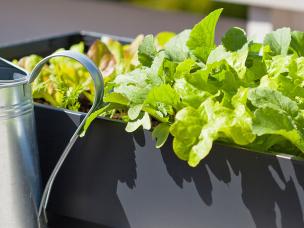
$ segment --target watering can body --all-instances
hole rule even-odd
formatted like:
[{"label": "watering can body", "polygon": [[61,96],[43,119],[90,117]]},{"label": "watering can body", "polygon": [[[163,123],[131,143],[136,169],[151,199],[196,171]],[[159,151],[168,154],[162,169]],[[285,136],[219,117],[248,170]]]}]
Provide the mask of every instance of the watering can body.
[{"label": "watering can body", "polygon": [[0,85],[0,200],[1,204],[0,209],[0,227],[33,228],[37,228],[37,210],[36,208],[39,203],[41,191],[40,186],[40,180],[38,158],[38,154],[35,131],[32,99],[30,86],[26,81],[27,73],[17,68],[13,68],[8,62],[0,61],[0,77],[2,82]]},{"label": "watering can body", "polygon": [[[45,217],[47,203],[55,178],[74,143],[80,134],[86,118],[91,113],[96,110],[102,101],[103,91],[103,83],[101,74],[92,61],[85,56],[75,52],[65,51],[47,57],[37,64],[32,73],[29,74],[20,68],[1,58],[0,59],[0,228],[37,228],[46,227],[47,221]],[[30,83],[37,77],[43,66],[49,59],[58,56],[64,56],[72,58],[83,64],[83,65],[89,72],[93,80],[95,87],[95,99],[92,107],[74,134],[58,162],[43,192],[41,186],[38,146],[37,146],[31,87]]]}]

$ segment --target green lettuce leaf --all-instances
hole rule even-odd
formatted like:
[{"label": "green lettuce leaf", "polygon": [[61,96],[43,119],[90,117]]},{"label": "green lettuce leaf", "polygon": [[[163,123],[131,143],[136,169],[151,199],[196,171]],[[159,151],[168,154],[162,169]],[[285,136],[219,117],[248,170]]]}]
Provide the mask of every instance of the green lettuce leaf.
[{"label": "green lettuce leaf", "polygon": [[131,72],[124,75],[118,75],[114,81],[115,87],[114,86],[114,91],[115,93],[119,93],[125,96],[131,103],[136,104],[142,104],[144,101],[147,95],[153,86],[157,86],[160,84],[156,83],[154,84],[154,80],[150,80],[152,76],[151,75],[151,71],[147,68],[140,68],[142,69],[137,69]]},{"label": "green lettuce leaf", "polygon": [[138,51],[138,58],[141,64],[145,66],[150,67],[157,53],[156,47],[155,47],[154,43],[155,43],[153,35],[148,35],[147,37],[146,35],[143,41],[140,45]]},{"label": "green lettuce leaf", "polygon": [[166,43],[168,43],[176,34],[172,32],[164,31],[166,32],[161,32],[157,34],[155,38],[156,40],[156,44],[159,49],[163,49],[165,47]]},{"label": "green lettuce leaf", "polygon": [[232,99],[232,108],[228,108],[222,105],[218,102],[215,102],[210,98],[203,102],[201,106],[197,109],[190,107],[186,107],[182,109],[176,114],[176,118],[170,129],[171,134],[174,136],[173,144],[173,148],[178,157],[187,161],[190,166],[195,166],[204,158],[208,155],[215,140],[224,137],[240,145],[246,145],[253,142],[255,139],[255,135],[252,131],[252,116],[250,112],[246,107],[248,89],[240,89]]},{"label": "green lettuce leaf", "polygon": [[165,143],[166,142],[170,132],[169,133],[170,125],[167,123],[159,123],[154,129],[152,133],[152,138],[156,139],[156,148],[161,148]]},{"label": "green lettuce leaf", "polygon": [[302,131],[297,130],[297,123],[295,119],[290,118],[286,113],[280,112],[274,109],[270,108],[260,108],[255,111],[255,118],[253,124],[253,132],[260,136],[262,135],[269,134],[280,135],[287,139],[295,145],[302,151],[304,151],[304,136]]},{"label": "green lettuce leaf", "polygon": [[214,11],[213,11],[200,22],[196,25],[195,25],[190,34],[188,41],[187,40],[187,45],[191,52],[199,59],[203,62],[206,62],[207,58],[210,53],[215,47],[215,30],[217,22],[221,13],[223,9],[218,9]]},{"label": "green lettuce leaf", "polygon": [[304,32],[298,31],[293,31],[291,34],[291,40],[290,47],[299,57],[302,56],[303,58],[304,54]]},{"label": "green lettuce leaf", "polygon": [[303,118],[302,112],[300,112],[296,102],[285,96],[281,93],[267,88],[256,88],[250,90],[249,96],[248,98],[255,107],[257,108],[254,113],[253,132],[259,136],[267,134],[281,135],[290,141],[295,145],[302,151],[304,151],[304,146],[303,123],[302,124]]},{"label": "green lettuce leaf", "polygon": [[184,31],[175,36],[176,37],[171,38],[169,42],[167,42],[164,49],[166,53],[172,61],[175,61],[180,62],[188,58],[189,56],[189,50],[186,44],[189,38],[191,30],[184,30]]},{"label": "green lettuce leaf", "polygon": [[269,45],[271,52],[272,55],[287,55],[287,54],[291,40],[291,33],[290,28],[280,28],[282,29],[278,29],[275,31],[266,35],[264,39],[264,45]]},{"label": "green lettuce leaf", "polygon": [[126,127],[126,131],[129,132],[133,132],[139,128],[141,126],[144,128],[142,129],[150,130],[151,128],[151,121],[148,113],[147,112],[143,112],[135,121],[129,121]]},{"label": "green lettuce leaf", "polygon": [[232,27],[234,28],[229,29],[226,33],[222,38],[222,43],[226,50],[231,51],[236,51],[240,49],[247,43],[247,39],[245,31],[243,29],[236,27]]}]

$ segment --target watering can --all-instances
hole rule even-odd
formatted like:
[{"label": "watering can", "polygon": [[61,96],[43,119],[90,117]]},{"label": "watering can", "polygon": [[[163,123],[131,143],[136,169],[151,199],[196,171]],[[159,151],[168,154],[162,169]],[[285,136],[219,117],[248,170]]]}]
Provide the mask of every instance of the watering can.
[{"label": "watering can", "polygon": [[[103,81],[101,73],[92,61],[84,55],[76,52],[68,51],[63,51],[51,55],[45,58],[38,63],[30,74],[20,68],[5,60],[0,57],[0,228],[41,228],[47,227],[47,218],[46,209],[54,181],[62,165],[80,134],[87,117],[99,107],[102,101],[103,93]],[[36,138],[32,96],[30,83],[38,76],[45,63],[50,59],[56,57],[69,57],[81,63],[89,72],[94,82],[95,88],[95,97],[93,105],[74,133],[50,176],[43,192],[42,190],[39,168],[39,156]]]}]

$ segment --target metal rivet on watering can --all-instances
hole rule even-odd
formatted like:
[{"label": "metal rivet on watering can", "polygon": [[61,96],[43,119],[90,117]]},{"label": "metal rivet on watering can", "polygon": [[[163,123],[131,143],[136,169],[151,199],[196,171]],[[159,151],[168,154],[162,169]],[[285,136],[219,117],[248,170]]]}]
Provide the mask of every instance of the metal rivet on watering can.
[{"label": "metal rivet on watering can", "polygon": [[[20,68],[5,60],[0,58],[0,156],[0,200],[1,204],[0,209],[0,228],[32,228],[47,227],[47,222],[46,209],[50,192],[54,181],[64,161],[80,134],[85,121],[89,114],[96,110],[102,101],[103,93],[103,82],[101,74],[98,69],[90,59],[83,55],[75,52],[68,51],[64,51],[48,56],[39,62],[30,75]],[[92,107],[75,132],[61,156],[52,173],[43,192],[41,189],[41,183],[39,167],[39,154],[36,139],[32,97],[31,92],[30,83],[37,77],[43,66],[49,59],[55,57],[68,57],[74,59],[82,64],[88,71],[93,79],[95,86],[95,99]]]}]

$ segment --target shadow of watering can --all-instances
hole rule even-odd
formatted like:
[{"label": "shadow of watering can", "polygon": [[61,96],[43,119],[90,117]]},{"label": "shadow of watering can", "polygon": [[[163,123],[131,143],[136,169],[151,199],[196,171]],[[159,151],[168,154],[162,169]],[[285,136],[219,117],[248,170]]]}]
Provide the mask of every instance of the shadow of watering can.
[{"label": "shadow of watering can", "polygon": [[[101,73],[95,65],[89,58],[82,54],[70,51],[63,51],[51,55],[43,59],[36,65],[31,74],[29,74],[20,68],[5,60],[0,57],[0,204],[0,228],[38,228],[47,227],[47,218],[46,209],[50,193],[55,179],[64,161],[81,132],[86,119],[94,111],[99,107],[102,101],[103,93],[103,81]],[[93,105],[71,138],[54,169],[44,190],[42,192],[40,175],[38,145],[37,147],[33,108],[33,103],[30,84],[37,77],[43,66],[48,60],[55,57],[68,57],[74,59],[82,64],[89,72],[94,82],[95,88],[95,97]]]}]

